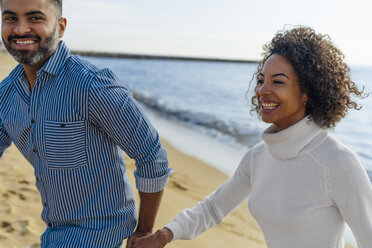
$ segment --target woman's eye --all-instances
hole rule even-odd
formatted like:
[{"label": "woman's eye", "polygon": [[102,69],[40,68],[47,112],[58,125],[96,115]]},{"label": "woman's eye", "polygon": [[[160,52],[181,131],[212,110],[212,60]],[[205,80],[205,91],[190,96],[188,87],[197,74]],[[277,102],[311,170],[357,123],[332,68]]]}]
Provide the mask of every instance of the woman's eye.
[{"label": "woman's eye", "polygon": [[275,84],[283,84],[283,82],[275,80],[275,81],[272,82]]},{"label": "woman's eye", "polygon": [[257,84],[263,84],[264,82],[264,80],[262,79],[258,79],[257,82]]}]

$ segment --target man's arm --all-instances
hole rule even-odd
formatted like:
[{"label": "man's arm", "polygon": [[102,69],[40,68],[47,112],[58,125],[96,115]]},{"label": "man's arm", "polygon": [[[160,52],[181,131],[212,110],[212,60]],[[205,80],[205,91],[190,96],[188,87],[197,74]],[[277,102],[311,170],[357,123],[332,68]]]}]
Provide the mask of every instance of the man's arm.
[{"label": "man's arm", "polygon": [[9,136],[1,122],[0,123],[0,157],[1,157],[5,150],[11,145],[11,141]]},{"label": "man's arm", "polygon": [[127,247],[130,247],[131,241],[140,236],[151,234],[157,212],[160,204],[162,193],[169,176],[173,172],[168,166],[168,161],[167,154],[160,141],[159,135],[146,116],[138,103],[133,98],[131,94],[126,88],[119,85],[115,76],[108,70],[102,70],[92,82],[89,93],[89,102],[90,122],[105,131],[112,139],[117,144],[136,162],[136,169],[134,173],[137,189],[140,193],[140,200],[139,221],[136,230],[131,238],[129,238]]},{"label": "man's arm", "polygon": [[162,191],[155,193],[149,193],[139,192],[140,198],[140,204],[139,217],[138,224],[136,230],[130,238],[128,238],[126,248],[129,248],[133,247],[133,241],[137,238],[146,236],[151,235],[155,220],[159,207],[163,193],[163,189]]},{"label": "man's arm", "polygon": [[159,192],[165,187],[168,177],[172,172],[168,167],[168,163],[167,154],[160,141],[159,135],[143,111],[141,107],[134,99],[132,95],[126,88],[119,84],[118,80],[112,72],[106,69],[99,72],[90,84],[88,105],[89,107],[89,120],[92,124],[101,129],[123,150],[127,153],[129,157],[135,160],[136,168],[134,174],[138,191],[149,193]]}]

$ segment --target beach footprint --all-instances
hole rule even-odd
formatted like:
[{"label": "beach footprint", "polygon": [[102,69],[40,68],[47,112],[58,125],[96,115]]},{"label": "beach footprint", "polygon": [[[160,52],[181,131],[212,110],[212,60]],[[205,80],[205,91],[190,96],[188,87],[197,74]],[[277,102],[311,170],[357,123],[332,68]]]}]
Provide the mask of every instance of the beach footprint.
[{"label": "beach footprint", "polygon": [[13,190],[7,190],[2,196],[6,199],[13,197],[11,196],[15,196],[17,197],[21,200],[23,201],[27,200],[27,199],[23,193],[17,192]]},{"label": "beach footprint", "polygon": [[195,184],[190,178],[183,174],[179,174],[175,173],[170,176],[168,187],[169,187],[182,192],[182,194],[186,195],[197,201],[203,200],[203,196],[200,195],[200,188],[202,188],[202,185]]},{"label": "beach footprint", "polygon": [[176,174],[172,174],[169,181],[169,187],[177,189],[183,191],[188,191],[189,185],[188,187],[187,180],[188,182],[187,178],[180,176]]},{"label": "beach footprint", "polygon": [[29,181],[25,179],[20,179],[22,180],[18,180],[19,185],[20,184],[24,184],[28,185],[31,183]]},{"label": "beach footprint", "polygon": [[7,233],[13,233],[15,230],[10,222],[6,221],[0,221],[0,228]]},{"label": "beach footprint", "polygon": [[29,223],[28,220],[16,220],[11,222],[9,221],[0,221],[0,228],[2,233],[7,233],[11,234],[15,233],[19,236],[24,236],[28,234],[29,232],[28,227]]}]

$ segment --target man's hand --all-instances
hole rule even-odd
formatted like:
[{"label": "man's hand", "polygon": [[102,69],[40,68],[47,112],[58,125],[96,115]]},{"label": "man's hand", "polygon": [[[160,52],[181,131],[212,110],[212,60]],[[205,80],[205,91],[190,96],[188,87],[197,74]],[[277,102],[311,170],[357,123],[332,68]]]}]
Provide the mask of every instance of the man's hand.
[{"label": "man's hand", "polygon": [[152,234],[147,234],[143,235],[134,233],[134,235],[128,239],[127,247],[134,248],[162,248],[173,239],[173,234],[170,230],[166,228],[162,228],[162,229],[151,235]]},{"label": "man's hand", "polygon": [[137,231],[133,233],[132,236],[127,239],[127,241],[126,248],[132,248],[136,247],[133,245],[137,242],[135,241],[141,238],[145,238],[148,237],[152,235],[153,234],[149,233],[138,232]]}]

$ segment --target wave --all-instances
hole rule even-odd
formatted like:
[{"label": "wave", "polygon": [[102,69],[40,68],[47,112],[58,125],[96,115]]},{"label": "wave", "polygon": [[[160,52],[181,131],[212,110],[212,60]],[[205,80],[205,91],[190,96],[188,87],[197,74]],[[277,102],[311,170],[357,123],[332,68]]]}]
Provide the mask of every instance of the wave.
[{"label": "wave", "polygon": [[[252,146],[259,141],[260,134],[255,130],[250,131],[248,130],[243,130],[232,123],[227,123],[220,119],[212,115],[204,113],[185,110],[173,108],[168,105],[164,104],[164,102],[160,100],[143,93],[132,91],[134,98],[138,101],[142,103],[146,106],[168,118],[175,119],[186,123],[193,126],[205,128],[209,130],[217,131],[220,134],[227,135],[233,138],[235,142],[248,147]],[[218,134],[214,134],[216,137]]]}]

